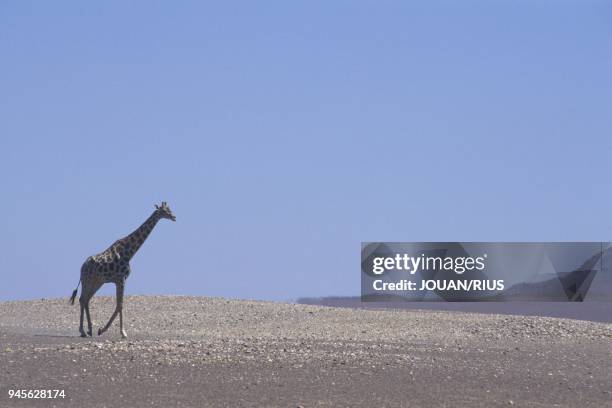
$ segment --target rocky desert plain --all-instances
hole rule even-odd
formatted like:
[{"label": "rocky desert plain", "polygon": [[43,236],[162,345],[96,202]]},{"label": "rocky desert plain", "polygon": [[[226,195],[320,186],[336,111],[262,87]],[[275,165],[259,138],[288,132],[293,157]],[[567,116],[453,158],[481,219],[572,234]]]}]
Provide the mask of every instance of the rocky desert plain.
[{"label": "rocky desert plain", "polygon": [[[442,311],[341,308],[297,304],[180,296],[127,296],[124,311],[128,339],[121,339],[117,321],[104,335],[81,339],[78,332],[79,308],[62,299],[0,302],[0,407],[394,407],[612,407],[612,324],[567,319]],[[114,297],[95,297],[90,305],[95,330],[104,324],[114,309]],[[63,390],[65,398],[39,399],[9,398],[11,390],[41,390]]]}]

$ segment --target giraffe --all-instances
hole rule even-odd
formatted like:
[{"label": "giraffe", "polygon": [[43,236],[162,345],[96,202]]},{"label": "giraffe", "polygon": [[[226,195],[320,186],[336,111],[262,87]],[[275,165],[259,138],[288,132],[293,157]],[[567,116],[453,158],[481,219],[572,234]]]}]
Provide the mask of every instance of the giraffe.
[{"label": "giraffe", "polygon": [[[70,299],[70,303],[74,304],[79,285],[81,285],[80,308],[80,325],[79,330],[82,337],[92,336],[92,323],[89,308],[89,301],[104,283],[114,283],[116,287],[116,307],[107,324],[98,330],[98,335],[102,335],[109,327],[118,314],[120,319],[120,330],[122,338],[126,339],[127,335],[123,327],[123,315],[122,311],[125,282],[130,273],[130,267],[129,262],[147,238],[159,220],[163,218],[177,221],[166,202],[162,202],[161,206],[155,205],[155,211],[142,225],[129,235],[116,241],[105,251],[87,258],[81,268],[80,280]],[[87,317],[88,329],[87,335],[83,328],[84,311]]]}]

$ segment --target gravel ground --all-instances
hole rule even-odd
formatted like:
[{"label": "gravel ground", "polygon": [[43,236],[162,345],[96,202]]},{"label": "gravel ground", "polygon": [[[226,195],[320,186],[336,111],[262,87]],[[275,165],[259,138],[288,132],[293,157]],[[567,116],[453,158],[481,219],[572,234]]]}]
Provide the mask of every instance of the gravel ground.
[{"label": "gravel ground", "polygon": [[[78,306],[70,306],[65,299],[0,303],[0,407],[55,406],[59,407],[176,406],[261,406],[302,407],[325,406],[481,407],[502,406],[552,407],[612,407],[612,324],[552,318],[494,315],[414,310],[366,310],[198,297],[134,296],[125,299],[124,313],[129,339],[121,340],[117,322],[102,337],[84,338],[78,337]],[[64,389],[65,399],[18,400],[7,397],[10,389]],[[112,312],[115,298],[95,297],[91,306],[94,329],[104,324]]]}]

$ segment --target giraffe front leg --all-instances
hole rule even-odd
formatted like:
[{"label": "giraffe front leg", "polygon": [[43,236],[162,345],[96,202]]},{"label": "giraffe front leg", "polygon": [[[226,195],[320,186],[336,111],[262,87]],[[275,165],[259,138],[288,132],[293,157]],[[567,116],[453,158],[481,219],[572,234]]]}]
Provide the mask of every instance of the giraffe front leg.
[{"label": "giraffe front leg", "polygon": [[119,284],[118,283],[116,289],[117,303],[117,307],[119,311],[120,325],[120,332],[123,339],[127,338],[127,336],[126,332],[123,327],[123,307],[124,285],[124,281]]},{"label": "giraffe front leg", "polygon": [[121,334],[123,339],[127,338],[127,334],[123,327],[123,320],[122,305],[119,313],[120,319],[120,328]]},{"label": "giraffe front leg", "polygon": [[[100,335],[107,331],[110,326],[116,317],[121,311],[122,307],[124,286],[123,282],[116,282],[116,306],[115,310],[106,325],[98,330],[98,335]],[[125,334],[121,326],[122,336]]]},{"label": "giraffe front leg", "polygon": [[118,313],[118,309],[115,309],[114,313],[111,316],[109,320],[106,325],[102,328],[99,328],[98,333],[99,336],[103,334],[106,330],[107,331],[110,326],[116,317]]}]

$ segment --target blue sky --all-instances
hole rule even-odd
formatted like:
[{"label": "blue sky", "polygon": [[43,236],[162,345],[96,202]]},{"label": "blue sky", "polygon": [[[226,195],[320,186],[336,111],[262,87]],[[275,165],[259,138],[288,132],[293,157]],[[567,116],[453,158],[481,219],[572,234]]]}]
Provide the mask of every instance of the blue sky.
[{"label": "blue sky", "polygon": [[[0,300],[69,296],[78,281],[81,262],[139,226],[162,199],[171,205],[178,222],[160,222],[133,261],[127,294],[163,293],[283,300],[304,296],[358,294],[361,241],[456,241],[611,240],[612,110],[612,6],[606,1],[485,1],[131,2],[115,1],[99,3],[7,1],[0,5],[0,174],[2,185],[0,233]],[[115,293],[111,285],[100,293]]]}]

